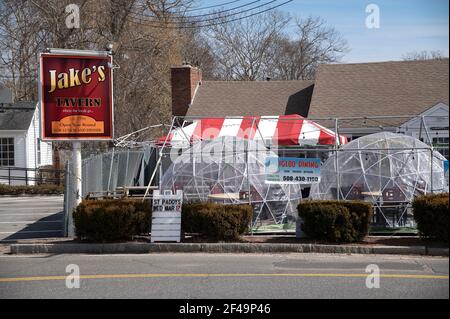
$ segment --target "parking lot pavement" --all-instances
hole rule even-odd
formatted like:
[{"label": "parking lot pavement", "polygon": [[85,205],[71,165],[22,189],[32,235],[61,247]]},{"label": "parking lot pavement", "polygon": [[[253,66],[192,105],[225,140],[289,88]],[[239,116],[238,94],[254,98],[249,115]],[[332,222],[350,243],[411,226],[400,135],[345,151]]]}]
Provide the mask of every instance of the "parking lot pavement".
[{"label": "parking lot pavement", "polygon": [[54,237],[58,237],[62,236],[63,216],[63,196],[43,196],[41,197],[0,197],[0,241],[13,241],[21,239],[45,238]]}]

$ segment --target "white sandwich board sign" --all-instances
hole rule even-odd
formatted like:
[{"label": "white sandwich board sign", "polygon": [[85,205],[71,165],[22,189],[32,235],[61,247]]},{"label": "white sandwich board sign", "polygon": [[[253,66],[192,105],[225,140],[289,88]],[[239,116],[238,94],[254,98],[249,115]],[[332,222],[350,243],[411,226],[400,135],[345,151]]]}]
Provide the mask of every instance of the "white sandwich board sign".
[{"label": "white sandwich board sign", "polygon": [[183,192],[179,189],[175,195],[170,191],[164,191],[162,194],[158,189],[153,192],[152,226],[151,233],[151,242],[180,242],[181,232],[181,210],[182,206]]}]

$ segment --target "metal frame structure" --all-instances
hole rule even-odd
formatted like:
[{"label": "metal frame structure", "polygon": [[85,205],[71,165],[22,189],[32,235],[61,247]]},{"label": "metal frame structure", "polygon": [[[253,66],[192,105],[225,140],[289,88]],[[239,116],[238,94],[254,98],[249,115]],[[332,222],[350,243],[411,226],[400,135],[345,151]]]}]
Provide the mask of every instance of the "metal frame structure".
[{"label": "metal frame structure", "polygon": [[[159,151],[157,157],[157,163],[151,173],[151,177],[146,189],[145,197],[148,198],[149,192],[156,179],[158,171],[160,176],[162,175],[162,158],[166,155],[165,152],[168,146],[167,136],[177,127],[183,127],[190,122],[207,117],[174,117],[170,125],[165,124],[150,126],[115,139],[115,146],[131,150],[141,148],[147,145],[154,145],[155,141],[138,142],[135,138],[141,133],[150,129],[163,126],[168,127],[168,133],[164,142],[159,145]],[[375,121],[379,122],[384,119],[405,119],[405,121],[419,117],[416,115],[404,115],[402,116],[391,116],[347,117],[335,118],[331,117],[311,118],[307,120],[318,121],[330,121],[333,123],[327,127],[334,126],[336,138],[341,130],[341,124],[350,121]],[[288,147],[274,148],[273,145],[267,145],[271,150],[281,152],[314,152],[327,153],[328,155],[337,154],[336,159],[338,165],[341,152],[352,151],[361,151],[357,149],[343,150],[339,142],[331,147]],[[70,187],[69,179],[74,178],[74,173],[72,170],[72,165],[68,163],[65,176],[66,180],[65,187],[65,207],[66,214],[71,211],[72,201],[74,191]],[[430,152],[434,151],[431,133],[425,119],[441,116],[434,116],[428,115],[420,117],[420,130],[419,137],[423,136],[426,137],[425,142],[431,146],[427,148]],[[262,135],[256,122],[253,120],[252,127],[256,127],[257,133],[262,138]],[[69,227],[68,233],[73,235],[73,229]],[[227,117],[230,118],[243,118],[241,117]],[[109,177],[109,185],[111,182],[111,177]],[[115,159],[112,156],[111,163]],[[114,167],[110,164],[110,170]],[[397,127],[390,127],[391,130]],[[71,221],[67,223],[71,226]],[[339,176],[337,176],[337,181],[339,180]],[[279,117],[272,117],[274,119]],[[262,139],[264,143],[267,142]],[[340,197],[339,200],[344,199]]]},{"label": "metal frame structure", "polygon": [[[335,143],[332,147],[275,147],[262,138],[263,136],[257,123],[253,120],[252,129],[256,129],[256,133],[260,136],[262,141],[267,148],[277,152],[281,152],[285,151],[290,152],[294,151],[309,152],[324,152],[330,154],[335,154],[336,167],[339,167],[339,159],[341,152],[347,152],[352,151],[354,152],[367,150],[369,149],[351,149],[343,150],[339,137],[342,123],[354,121],[375,121],[379,123],[383,120],[391,121],[396,119],[399,120],[408,120],[419,117],[416,115],[403,115],[399,116],[372,116],[350,117],[326,117],[308,118],[308,120],[315,121],[330,121],[334,122]],[[183,128],[194,121],[213,117],[191,116],[180,117],[174,116],[169,131],[164,141],[160,147],[157,163],[147,188],[144,198],[148,196],[150,188],[154,181],[157,170],[162,175],[161,169],[162,159],[165,155],[165,150],[168,146],[168,136],[172,133],[175,128]],[[426,137],[426,141],[429,145],[428,149],[433,155],[434,149],[432,142],[432,138],[426,122],[426,118],[443,118],[441,116],[426,115],[428,116],[420,116],[420,137],[423,133]],[[400,126],[388,126],[388,129],[380,125],[378,126],[381,131],[385,130],[392,131]],[[336,175],[336,180],[338,186],[340,182],[340,172],[338,171]],[[280,119],[276,116],[272,117],[266,115],[265,119]],[[192,145],[190,139],[184,134],[188,145]],[[243,116],[230,116],[229,119],[239,119]],[[339,194],[337,200],[343,200]],[[389,149],[393,151],[394,149]]]}]

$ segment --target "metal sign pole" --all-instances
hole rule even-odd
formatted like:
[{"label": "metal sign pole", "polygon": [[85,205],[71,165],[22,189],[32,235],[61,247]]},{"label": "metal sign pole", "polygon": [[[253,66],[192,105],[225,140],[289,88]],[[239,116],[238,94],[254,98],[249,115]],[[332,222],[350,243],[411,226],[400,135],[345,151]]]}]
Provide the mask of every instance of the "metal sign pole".
[{"label": "metal sign pole", "polygon": [[73,169],[72,188],[75,195],[73,198],[74,202],[73,203],[74,208],[78,206],[81,202],[82,198],[82,167],[81,146],[81,142],[77,141],[73,141]]},{"label": "metal sign pole", "polygon": [[115,153],[115,147],[113,147],[111,154],[110,168],[109,172],[108,183],[107,189],[108,193],[108,197],[110,192],[112,197],[114,195],[112,190],[110,190],[112,174],[114,161]]}]

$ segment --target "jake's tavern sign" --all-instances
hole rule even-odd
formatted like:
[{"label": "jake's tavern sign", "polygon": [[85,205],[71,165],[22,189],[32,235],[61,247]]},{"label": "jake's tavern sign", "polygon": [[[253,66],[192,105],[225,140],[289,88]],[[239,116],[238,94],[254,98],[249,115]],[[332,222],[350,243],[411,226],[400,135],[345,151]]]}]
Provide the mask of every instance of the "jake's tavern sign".
[{"label": "jake's tavern sign", "polygon": [[68,54],[42,53],[40,57],[40,92],[42,136],[43,140],[111,140],[113,136],[113,111],[112,82],[112,56],[106,53],[95,52],[91,55],[87,54],[77,55],[72,53]]}]

